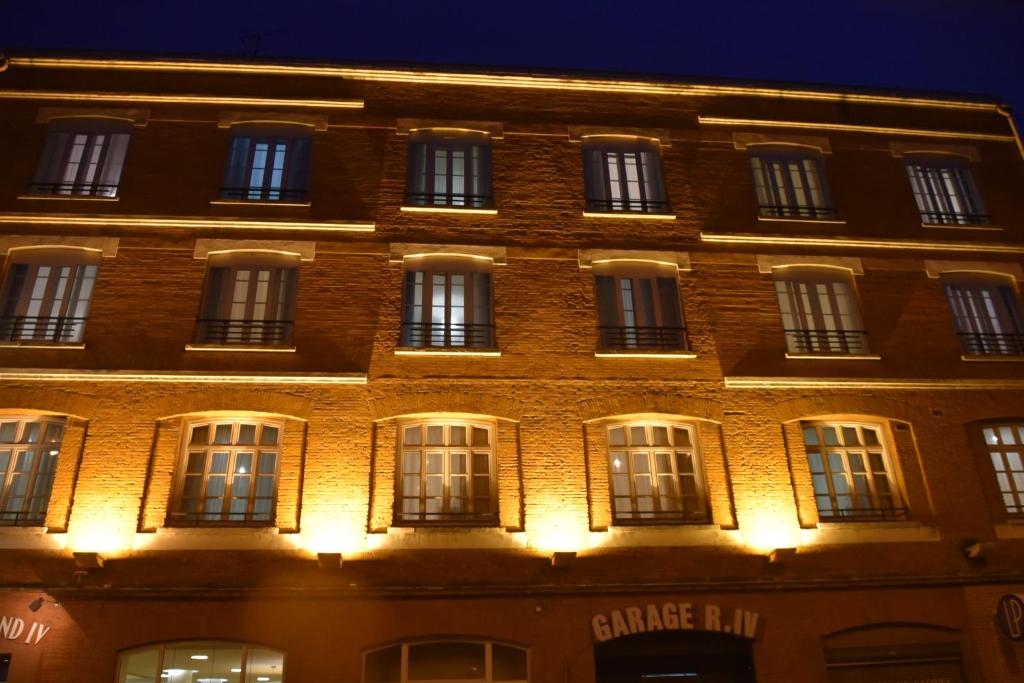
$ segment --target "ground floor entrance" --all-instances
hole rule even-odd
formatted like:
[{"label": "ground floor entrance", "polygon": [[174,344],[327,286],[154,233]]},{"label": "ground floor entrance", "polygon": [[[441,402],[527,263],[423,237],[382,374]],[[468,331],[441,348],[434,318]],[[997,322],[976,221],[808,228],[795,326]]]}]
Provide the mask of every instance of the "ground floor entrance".
[{"label": "ground floor entrance", "polygon": [[595,645],[595,671],[597,683],[756,683],[751,640],[733,635],[692,631],[658,631],[613,640]]}]

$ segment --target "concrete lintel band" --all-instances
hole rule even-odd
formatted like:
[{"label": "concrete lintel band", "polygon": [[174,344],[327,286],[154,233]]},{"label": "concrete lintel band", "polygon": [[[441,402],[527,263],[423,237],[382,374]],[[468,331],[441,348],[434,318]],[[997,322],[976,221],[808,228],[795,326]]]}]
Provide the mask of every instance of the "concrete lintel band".
[{"label": "concrete lintel band", "polygon": [[119,245],[119,237],[62,236],[52,236],[36,235],[32,236],[18,235],[0,236],[0,253],[7,255],[13,250],[30,249],[75,248],[98,252],[105,258],[111,258],[116,257]]},{"label": "concrete lintel band", "polygon": [[195,239],[194,259],[206,259],[210,254],[230,252],[269,252],[281,254],[299,256],[302,261],[311,261],[315,259],[316,249],[316,242],[310,241],[254,240],[212,239]]},{"label": "concrete lintel band", "polygon": [[691,271],[690,256],[688,252],[600,249],[580,249],[578,253],[579,268],[591,268],[596,263],[615,261],[635,261],[673,265],[682,271]]},{"label": "concrete lintel band", "polygon": [[464,256],[476,258],[484,258],[492,260],[495,265],[505,265],[507,261],[507,251],[505,247],[469,245],[425,244],[407,243],[391,243],[389,257],[390,263],[401,263],[406,258],[416,256],[448,256],[455,257]]},{"label": "concrete lintel band", "polygon": [[793,256],[758,255],[757,260],[758,272],[765,274],[769,274],[776,268],[791,266],[798,266],[834,268],[840,268],[848,270],[857,275],[864,275],[864,269],[860,257],[812,256],[805,255]]}]

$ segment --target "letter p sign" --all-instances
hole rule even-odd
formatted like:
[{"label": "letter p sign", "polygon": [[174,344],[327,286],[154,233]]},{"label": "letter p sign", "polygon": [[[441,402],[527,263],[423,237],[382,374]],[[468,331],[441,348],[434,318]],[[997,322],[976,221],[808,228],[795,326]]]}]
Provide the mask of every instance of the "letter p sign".
[{"label": "letter p sign", "polygon": [[997,618],[1000,628],[1007,637],[1014,641],[1024,641],[1024,595],[1018,594],[1007,594],[1001,598],[997,612]]}]

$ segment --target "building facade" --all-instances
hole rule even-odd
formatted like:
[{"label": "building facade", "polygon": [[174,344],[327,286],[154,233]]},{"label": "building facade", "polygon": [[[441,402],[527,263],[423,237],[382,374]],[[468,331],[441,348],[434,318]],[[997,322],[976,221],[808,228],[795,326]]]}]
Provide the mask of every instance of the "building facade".
[{"label": "building facade", "polygon": [[297,64],[13,55],[0,61],[0,249],[4,257],[0,332],[0,683],[246,683],[460,681],[1011,683],[1024,675],[1024,371],[1019,281],[1024,278],[1024,148],[1005,107],[983,98],[582,76]]}]

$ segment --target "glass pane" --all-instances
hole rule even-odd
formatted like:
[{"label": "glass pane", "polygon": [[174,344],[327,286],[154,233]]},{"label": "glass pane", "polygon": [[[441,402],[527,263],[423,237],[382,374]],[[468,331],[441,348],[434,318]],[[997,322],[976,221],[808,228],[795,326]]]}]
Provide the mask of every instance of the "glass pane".
[{"label": "glass pane", "polygon": [[16,422],[5,422],[0,424],[0,443],[9,444],[13,444],[15,441],[18,423]]},{"label": "glass pane", "polygon": [[159,646],[153,646],[121,654],[117,683],[157,683],[162,680],[157,669],[159,662]]},{"label": "glass pane", "polygon": [[205,445],[209,443],[209,425],[202,425],[193,427],[190,444]]},{"label": "glass pane", "polygon": [[524,681],[528,679],[527,662],[527,652],[521,648],[506,646],[498,644],[492,644],[492,681]]},{"label": "glass pane", "polygon": [[652,429],[653,445],[660,446],[665,446],[669,445],[668,435],[668,431],[667,427],[661,426],[654,426]]},{"label": "glass pane", "polygon": [[621,427],[617,427],[609,430],[609,443],[613,446],[622,446],[626,445],[625,434],[625,429]]},{"label": "glass pane", "polygon": [[818,438],[817,429],[813,427],[804,427],[803,431],[804,435],[804,441],[805,445],[819,445]]},{"label": "glass pane", "polygon": [[419,445],[421,442],[421,431],[419,426],[412,427],[406,427],[404,430],[404,434],[403,443],[407,445]]},{"label": "glass pane", "polygon": [[364,660],[364,679],[366,683],[400,683],[401,675],[401,657],[402,645],[392,647],[367,653]]},{"label": "glass pane", "polygon": [[408,680],[461,680],[484,679],[486,674],[485,657],[485,647],[483,643],[471,643],[450,642],[446,643],[431,643],[412,645],[408,646]]},{"label": "glass pane", "polygon": [[687,447],[691,446],[690,430],[686,429],[676,428],[673,430],[674,438],[674,445],[678,446]]},{"label": "glass pane", "polygon": [[472,445],[476,447],[485,446],[489,446],[489,434],[490,430],[478,427],[473,427],[473,438]]},{"label": "glass pane", "polygon": [[261,437],[260,441],[261,445],[276,445],[279,443],[280,435],[279,427],[264,425],[262,429]]},{"label": "glass pane", "polygon": [[231,444],[231,438],[232,424],[219,424],[221,425],[216,425],[214,439],[213,443],[219,445]]},{"label": "glass pane", "polygon": [[426,441],[427,445],[443,445],[443,425],[430,425],[426,427],[427,439]]},{"label": "glass pane", "polygon": [[255,445],[256,429],[256,425],[252,424],[241,424],[239,427],[239,431],[238,444],[243,445]]},{"label": "glass pane", "polygon": [[265,648],[255,647],[250,647],[246,667],[246,683],[282,683],[284,669],[283,661],[284,657],[283,653]]},{"label": "glass pane", "polygon": [[641,446],[648,445],[645,426],[634,426],[629,428],[630,430],[630,445],[635,446]]},{"label": "glass pane", "polygon": [[454,425],[450,427],[450,441],[449,445],[456,446],[462,446],[466,445],[466,427],[461,425]]}]

